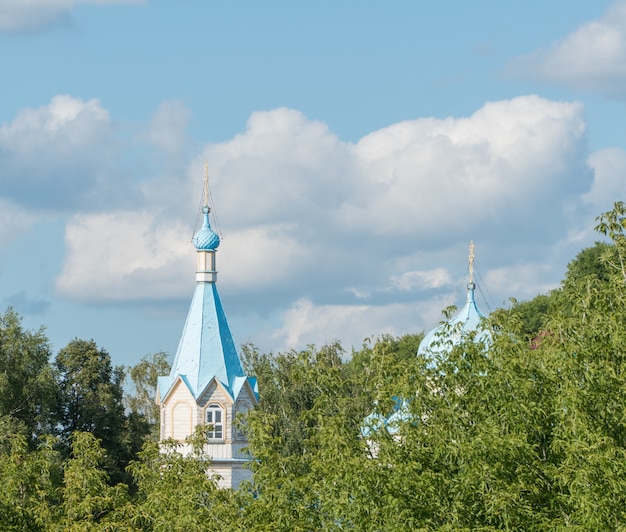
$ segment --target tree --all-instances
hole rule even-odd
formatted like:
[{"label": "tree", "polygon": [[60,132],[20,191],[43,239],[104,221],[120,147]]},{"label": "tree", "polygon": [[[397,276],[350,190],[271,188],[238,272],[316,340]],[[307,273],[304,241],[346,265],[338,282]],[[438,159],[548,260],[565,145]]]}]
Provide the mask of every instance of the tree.
[{"label": "tree", "polygon": [[582,281],[583,279],[591,277],[601,282],[608,282],[617,265],[618,259],[615,245],[607,242],[601,242],[597,241],[593,246],[581,250],[571,262],[567,265],[567,269],[563,283],[565,286]]},{"label": "tree", "polygon": [[209,476],[207,472],[210,460],[203,450],[206,440],[206,427],[198,427],[197,432],[188,438],[184,444],[192,446],[192,453],[185,457],[180,451],[182,443],[171,440],[162,443],[148,442],[140,454],[138,459],[130,464],[129,469],[138,488],[131,504],[123,510],[124,518],[120,524],[131,525],[133,530],[150,531],[187,531],[191,530],[216,531],[241,529],[241,515],[246,503],[246,493],[218,489],[216,479]]},{"label": "tree", "polygon": [[159,408],[155,401],[155,397],[158,377],[168,374],[170,370],[170,366],[165,352],[158,352],[153,354],[145,355],[138,364],[130,368],[128,372],[131,378],[133,393],[126,396],[126,403],[130,412],[147,423],[151,434],[151,438],[155,441],[158,439],[159,431]]},{"label": "tree", "polygon": [[61,460],[59,454],[54,448],[53,437],[43,437],[39,440],[37,448],[29,449],[27,438],[15,430],[16,420],[7,415],[0,420],[0,522],[3,530],[26,530],[30,531],[45,530],[58,516],[60,499],[58,489],[61,483]]},{"label": "tree", "polygon": [[61,528],[68,531],[97,530],[107,529],[106,524],[115,521],[116,512],[128,501],[127,487],[122,483],[110,487],[108,475],[103,467],[106,459],[106,451],[102,448],[98,439],[92,434],[88,432],[74,432],[71,437],[71,455],[65,464],[64,478],[62,491],[63,501],[63,518],[61,522]]},{"label": "tree", "polygon": [[103,349],[98,348],[93,340],[88,341],[75,339],[59,352],[55,361],[60,397],[59,423],[61,428],[61,438],[67,449],[75,432],[88,432],[101,441],[106,453],[105,465],[112,481],[117,482],[125,478],[124,469],[133,456],[133,449],[129,448],[127,418],[124,410],[122,385],[124,378],[123,368],[113,368],[109,354]]},{"label": "tree", "polygon": [[[265,404],[262,385],[260,406],[246,417],[254,456],[255,492],[244,513],[244,524],[272,530],[318,530],[497,529],[520,530],[546,529],[613,530],[626,527],[626,291],[624,260],[626,256],[626,207],[617,203],[615,210],[599,217],[598,229],[613,240],[580,253],[570,266],[561,287],[541,302],[541,319],[529,327],[531,314],[498,310],[484,323],[490,332],[489,342],[471,335],[435,359],[413,355],[405,357],[393,339],[385,338],[353,355],[351,360],[321,357],[314,349],[272,357],[257,356],[258,369],[268,393]],[[405,407],[392,432],[382,425],[365,439],[359,437],[366,397],[374,411],[388,417],[400,397]],[[532,328],[543,333],[528,342]]]},{"label": "tree", "polygon": [[513,299],[513,304],[510,311],[519,317],[520,321],[520,335],[528,341],[533,341],[545,331],[546,323],[550,315],[552,307],[555,303],[555,291],[548,294],[539,294],[530,300],[519,302]]},{"label": "tree", "polygon": [[510,311],[518,315],[521,322],[520,333],[530,341],[535,341],[538,337],[546,332],[547,321],[554,312],[557,307],[567,306],[572,297],[571,291],[582,282],[600,284],[608,282],[611,275],[615,270],[618,260],[617,251],[615,245],[607,242],[596,242],[593,246],[582,249],[567,266],[566,273],[560,288],[553,290],[547,294],[539,294],[530,300],[518,302],[514,300]]},{"label": "tree", "polygon": [[10,416],[19,422],[29,442],[33,445],[37,437],[48,432],[54,432],[54,424],[51,414],[57,404],[56,387],[51,367],[49,363],[50,347],[43,328],[36,331],[25,330],[22,326],[22,318],[10,307],[4,314],[0,315],[0,416]]},{"label": "tree", "polygon": [[366,345],[361,352],[353,353],[349,360],[338,343],[317,349],[312,346],[301,352],[292,351],[276,355],[263,355],[253,350],[244,351],[247,362],[259,379],[260,403],[244,418],[249,437],[249,448],[255,459],[252,465],[254,473],[253,496],[244,511],[244,526],[268,530],[324,530],[349,529],[368,530],[377,520],[371,517],[376,511],[374,502],[380,493],[377,489],[382,478],[379,466],[370,460],[366,442],[360,437],[363,420],[371,412],[377,392],[389,391],[415,358],[421,335],[409,335],[399,339],[384,336],[372,346]]}]

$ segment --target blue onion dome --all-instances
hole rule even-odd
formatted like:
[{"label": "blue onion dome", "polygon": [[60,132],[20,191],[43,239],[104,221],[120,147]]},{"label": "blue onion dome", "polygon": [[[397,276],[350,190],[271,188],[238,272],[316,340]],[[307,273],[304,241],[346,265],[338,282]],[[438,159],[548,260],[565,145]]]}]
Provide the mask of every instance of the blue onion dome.
[{"label": "blue onion dome", "polygon": [[475,283],[471,282],[467,286],[467,299],[463,308],[451,319],[445,324],[440,325],[426,334],[419,346],[418,350],[418,354],[426,354],[436,355],[448,350],[453,345],[458,345],[463,339],[466,336],[473,331],[478,332],[478,340],[483,339],[489,340],[489,333],[482,328],[482,321],[485,317],[476,304],[474,296],[474,291],[476,287]]},{"label": "blue onion dome", "polygon": [[202,251],[215,250],[219,246],[220,240],[219,236],[211,229],[209,222],[209,210],[207,206],[203,207],[204,221],[202,228],[193,236],[193,243],[197,251]]}]

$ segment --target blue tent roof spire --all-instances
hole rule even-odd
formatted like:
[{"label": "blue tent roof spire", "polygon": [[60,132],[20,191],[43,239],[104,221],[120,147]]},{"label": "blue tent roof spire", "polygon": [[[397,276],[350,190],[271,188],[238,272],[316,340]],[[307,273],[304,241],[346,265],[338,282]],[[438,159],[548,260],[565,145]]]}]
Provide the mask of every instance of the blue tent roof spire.
[{"label": "blue tent roof spire", "polygon": [[237,396],[246,379],[228,324],[216,286],[217,274],[215,267],[215,258],[220,241],[219,237],[210,227],[209,212],[208,172],[205,167],[204,202],[202,209],[204,216],[203,225],[192,239],[197,252],[196,287],[187,318],[169,376],[160,386],[164,397],[179,376],[183,379],[192,393],[197,399],[213,379],[217,379],[229,392],[233,398]]}]

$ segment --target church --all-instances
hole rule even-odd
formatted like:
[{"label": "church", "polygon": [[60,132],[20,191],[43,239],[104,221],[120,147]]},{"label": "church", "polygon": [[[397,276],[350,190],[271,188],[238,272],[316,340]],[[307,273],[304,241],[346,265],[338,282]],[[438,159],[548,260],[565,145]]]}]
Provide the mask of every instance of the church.
[{"label": "church", "polygon": [[[243,480],[251,480],[251,471],[245,466],[251,459],[243,450],[248,445],[245,436],[237,427],[235,421],[238,414],[242,414],[255,406],[259,399],[256,378],[245,375],[226,317],[217,289],[216,253],[221,239],[211,228],[209,214],[208,174],[205,174],[203,216],[203,224],[193,237],[193,244],[197,252],[196,286],[187,317],[169,375],[158,378],[156,401],[160,408],[160,441],[171,439],[181,441],[193,434],[198,426],[208,425],[206,454],[212,458],[209,473],[219,476],[218,485],[223,488],[237,488]],[[184,445],[181,451],[186,454],[192,450]]]}]

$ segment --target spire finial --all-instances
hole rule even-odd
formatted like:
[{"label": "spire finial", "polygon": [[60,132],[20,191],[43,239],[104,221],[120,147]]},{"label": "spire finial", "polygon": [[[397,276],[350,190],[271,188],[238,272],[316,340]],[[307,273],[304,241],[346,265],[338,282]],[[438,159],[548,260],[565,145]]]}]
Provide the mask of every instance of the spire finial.
[{"label": "spire finial", "polygon": [[469,272],[470,278],[469,280],[470,284],[473,284],[474,268],[474,245],[473,240],[470,241],[469,252]]},{"label": "spire finial", "polygon": [[207,214],[210,212],[209,201],[209,188],[208,184],[209,180],[208,166],[208,162],[205,162],[204,188],[203,191],[203,205],[202,209],[203,213]]}]

